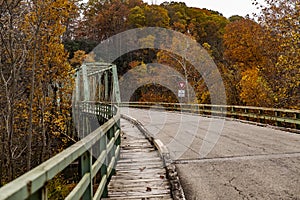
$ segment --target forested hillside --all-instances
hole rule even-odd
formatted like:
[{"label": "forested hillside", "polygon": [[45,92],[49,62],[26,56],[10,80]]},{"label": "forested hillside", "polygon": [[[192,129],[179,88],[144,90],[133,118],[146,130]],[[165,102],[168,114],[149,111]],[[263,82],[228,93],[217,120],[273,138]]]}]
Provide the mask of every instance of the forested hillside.
[{"label": "forested hillside", "polygon": [[[201,44],[213,58],[221,74],[226,88],[227,104],[296,109],[300,109],[300,4],[298,0],[265,0],[268,7],[262,7],[262,12],[255,16],[255,20],[248,17],[234,16],[227,19],[217,12],[205,9],[187,7],[184,3],[164,3],[160,5],[149,5],[140,0],[91,0],[85,3],[75,0],[11,0],[1,0],[0,5],[0,108],[1,115],[0,126],[1,149],[0,154],[0,186],[29,170],[59,151],[69,142],[78,139],[73,134],[71,106],[74,72],[84,59],[94,60],[93,55],[87,56],[99,43],[118,33],[134,28],[149,27],[161,27],[182,33]],[[200,74],[195,73],[192,65],[185,60],[162,50],[152,49],[145,49],[128,53],[115,60],[120,77],[130,69],[143,64],[152,63],[159,63],[172,67],[185,77],[196,93],[197,98],[193,103],[210,103],[210,94]],[[176,94],[161,86],[152,84],[139,88],[132,100],[143,101],[177,102]],[[186,62],[184,69],[181,62]]]},{"label": "forested hillside", "polygon": [[[228,19],[218,12],[204,9],[187,7],[184,3],[164,3],[160,5],[148,5],[139,0],[130,0],[126,1],[114,0],[112,1],[91,1],[81,6],[82,16],[68,31],[68,38],[65,42],[66,47],[72,57],[77,50],[82,50],[88,53],[100,42],[116,34],[132,28],[149,27],[161,27],[180,32],[195,40],[200,44],[210,53],[218,67],[226,87],[228,104],[270,107],[291,108],[299,108],[299,81],[300,77],[299,56],[299,2],[295,0],[291,1],[275,0],[267,1],[267,8],[262,7],[262,12],[257,14],[254,20],[247,17],[233,16]],[[120,76],[130,69],[141,64],[157,62],[173,67],[185,76],[183,68],[174,57],[165,52],[151,49],[147,51],[138,51],[123,56],[114,62],[118,65]],[[151,101],[169,101],[176,102],[175,96],[169,91],[160,92],[163,88],[159,86],[148,85],[140,89],[133,98],[134,100]],[[210,103],[209,93],[201,77],[193,72],[192,66],[187,63],[187,80],[197,94],[197,103]],[[80,52],[76,53],[75,64],[80,58]],[[253,1],[259,9],[259,4]]]}]

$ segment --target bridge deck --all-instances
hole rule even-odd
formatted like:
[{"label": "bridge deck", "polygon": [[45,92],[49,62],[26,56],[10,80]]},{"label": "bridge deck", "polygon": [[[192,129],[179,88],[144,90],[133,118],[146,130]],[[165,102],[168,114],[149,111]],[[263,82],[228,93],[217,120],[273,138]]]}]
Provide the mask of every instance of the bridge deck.
[{"label": "bridge deck", "polygon": [[157,151],[145,137],[136,127],[125,120],[121,120],[123,133],[122,138],[120,159],[118,162],[116,169],[116,175],[112,177],[112,179],[108,187],[108,191],[109,199],[171,199],[170,188],[168,180],[166,178],[166,172],[164,168],[163,163]]},{"label": "bridge deck", "polygon": [[138,119],[156,138],[161,140],[166,145],[170,152],[171,159],[175,162],[180,180],[187,199],[197,200],[204,199],[233,199],[237,200],[248,199],[300,199],[300,134],[296,134],[273,129],[269,127],[261,127],[236,121],[226,120],[220,137],[210,153],[204,158],[200,158],[200,151],[209,127],[219,120],[191,114],[174,112],[164,112],[155,110],[129,109],[123,108],[122,113]]}]

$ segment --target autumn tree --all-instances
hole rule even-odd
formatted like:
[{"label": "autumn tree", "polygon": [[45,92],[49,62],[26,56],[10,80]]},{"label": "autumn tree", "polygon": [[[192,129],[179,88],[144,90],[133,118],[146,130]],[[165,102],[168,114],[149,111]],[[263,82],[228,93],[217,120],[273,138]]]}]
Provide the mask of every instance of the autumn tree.
[{"label": "autumn tree", "polygon": [[202,44],[207,43],[210,45],[213,52],[213,56],[216,62],[222,62],[223,56],[223,38],[224,30],[225,26],[229,23],[229,21],[219,13],[217,12],[195,8],[190,8],[189,11],[189,19],[190,17],[189,30],[190,34],[194,37],[199,44],[204,45]]},{"label": "autumn tree", "polygon": [[73,67],[75,69],[81,66],[84,61],[87,57],[86,52],[81,50],[77,50],[79,51],[74,52],[74,55],[72,59],[70,59],[70,63]]},{"label": "autumn tree", "polygon": [[161,5],[167,10],[168,10],[168,14],[170,18],[170,26],[172,29],[173,30],[186,34],[188,31],[188,26],[191,18],[190,17],[188,14],[188,8],[185,3],[181,2],[174,2],[168,3],[166,2]]},{"label": "autumn tree", "polygon": [[[235,97],[231,97],[231,99],[236,98],[237,93],[241,101],[248,105],[265,106],[271,106],[272,99],[265,99],[272,97],[272,94],[265,94],[270,93],[269,86],[265,76],[262,70],[273,65],[270,58],[265,52],[265,49],[268,42],[262,39],[265,33],[265,31],[262,26],[249,19],[239,19],[241,20],[236,20],[226,26],[224,36],[224,45],[225,47],[224,56],[228,64],[227,68],[225,70],[225,76],[230,76],[231,78],[226,80],[231,83],[233,88],[230,90],[234,91]],[[256,96],[261,98],[258,103],[255,103],[255,99],[250,97]],[[263,90],[259,87],[263,84],[267,90]],[[255,78],[255,80],[249,79],[251,78]],[[243,80],[242,84],[239,82]]]},{"label": "autumn tree", "polygon": [[268,86],[268,82],[263,77],[260,72],[258,68],[251,68],[242,72],[242,77],[239,83],[240,89],[240,93],[239,95],[242,101],[247,105],[256,106],[261,107],[272,106],[273,101],[271,88]]},{"label": "autumn tree", "polygon": [[244,19],[244,17],[238,15],[234,15],[230,17],[227,19],[231,22],[238,21]]},{"label": "autumn tree", "polygon": [[[73,0],[76,1],[77,8],[79,7],[81,8],[77,10],[80,15],[77,15],[75,19],[71,18],[68,19],[68,28],[65,35],[63,43],[64,43],[66,49],[69,53],[69,58],[72,59],[75,51],[81,50],[89,53],[102,41],[114,35],[123,31],[127,30],[129,26],[128,24],[129,14],[130,9],[144,4],[142,0],[128,0],[96,1],[91,0],[78,5],[77,0]],[[70,17],[74,17],[73,13]]]},{"label": "autumn tree", "polygon": [[29,105],[28,109],[29,115],[28,142],[27,171],[31,168],[31,145],[33,134],[40,132],[42,144],[39,162],[43,161],[47,158],[46,153],[46,148],[50,149],[50,144],[46,142],[51,138],[50,133],[58,136],[66,130],[66,123],[70,118],[70,95],[72,83],[72,71],[70,66],[67,61],[67,55],[62,44],[61,37],[67,28],[64,25],[73,7],[71,3],[66,0],[61,0],[55,1],[49,0],[47,1],[40,1],[32,2],[30,11],[25,17],[24,29],[28,40],[32,41],[30,44],[30,50],[28,60],[30,75],[30,86]]},{"label": "autumn tree", "polygon": [[[299,107],[299,80],[300,76],[299,57],[299,1],[273,0],[265,0],[266,6],[260,6],[262,10],[261,14],[257,15],[258,23],[248,19],[235,20],[225,28],[226,31],[224,37],[224,44],[226,48],[224,54],[228,64],[227,71],[237,75],[238,79],[231,85],[237,86],[239,96],[244,103],[248,105],[279,107],[286,107],[295,108]],[[259,5],[255,0],[254,3],[259,7]]]},{"label": "autumn tree", "polygon": [[84,4],[83,5],[83,18],[79,21],[75,36],[75,39],[82,39],[95,41],[100,42],[116,34],[126,30],[128,26],[129,10],[134,7],[142,5],[142,0],[134,0],[124,1],[120,0],[104,1],[93,1],[91,0]]},{"label": "autumn tree", "polygon": [[[260,5],[262,9],[261,14],[257,16],[260,23],[268,32],[263,38],[265,40],[271,40],[273,44],[265,49],[268,54],[273,57],[273,63],[276,65],[270,70],[264,68],[264,73],[271,77],[270,83],[272,83],[272,88],[275,94],[275,102],[274,106],[279,107],[284,107],[299,108],[300,102],[299,94],[300,88],[300,47],[299,49],[300,41],[300,31],[299,27],[300,7],[300,2],[297,0],[265,0],[265,6]],[[253,3],[259,6],[259,4],[255,1]]]},{"label": "autumn tree", "polygon": [[22,1],[1,1],[0,4],[0,77],[0,100],[1,104],[0,109],[1,114],[0,127],[1,134],[0,135],[1,140],[0,171],[0,187],[5,181],[13,179],[15,171],[14,167],[15,165],[14,160],[18,160],[27,147],[21,144],[25,142],[22,140],[17,141],[17,145],[15,144],[16,124],[21,123],[20,116],[17,115],[18,109],[17,105],[19,99],[23,96],[26,91],[26,87],[23,81],[26,75],[26,71],[24,69],[28,53],[27,42],[21,29],[23,22],[19,19],[24,17],[27,9]]},{"label": "autumn tree", "polygon": [[56,137],[69,132],[68,123],[71,119],[70,109],[70,105],[72,86],[72,70],[67,60],[68,55],[65,51],[61,39],[66,28],[65,23],[73,7],[72,2],[65,0],[58,0],[56,1],[49,0],[45,1],[1,1],[0,42],[0,48],[1,54],[0,58],[1,108],[1,140],[2,142],[0,163],[1,176],[0,185],[11,180],[45,160],[58,150],[51,149],[51,141]]},{"label": "autumn tree", "polygon": [[169,18],[167,10],[159,6],[155,5],[144,5],[142,6],[137,6],[133,8],[130,10],[129,19],[129,23],[131,28],[148,27],[160,27],[165,28],[169,27],[169,24],[170,18]]}]

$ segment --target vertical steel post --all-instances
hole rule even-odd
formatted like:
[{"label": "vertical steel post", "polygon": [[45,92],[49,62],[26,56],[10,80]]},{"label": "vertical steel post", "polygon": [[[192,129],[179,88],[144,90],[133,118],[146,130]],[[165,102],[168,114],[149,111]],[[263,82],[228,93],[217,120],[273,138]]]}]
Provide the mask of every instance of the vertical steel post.
[{"label": "vertical steel post", "polygon": [[[295,117],[296,121],[300,121],[300,113],[295,113]],[[295,128],[298,129],[300,129],[300,125],[299,124],[295,124]]]},{"label": "vertical steel post", "polygon": [[[80,105],[81,107],[80,102],[80,71],[78,70],[75,75],[75,97],[72,98],[76,98],[72,100],[74,101],[72,106],[74,106],[73,109],[75,106],[75,110],[73,110],[74,114],[73,116],[75,117],[74,121],[76,122],[76,121],[80,123],[75,123],[75,126],[77,130],[77,133],[80,134],[80,127],[81,129],[80,120],[80,112],[81,114]],[[79,134],[78,136],[80,136]]]},{"label": "vertical steel post", "polygon": [[260,109],[258,112],[258,122],[260,123],[264,123],[264,119],[261,117],[264,115],[264,111]]},{"label": "vertical steel post", "polygon": [[90,92],[88,80],[87,71],[87,67],[84,63],[82,66],[83,85],[84,87],[84,101],[89,101],[90,99]]},{"label": "vertical steel post", "polygon": [[112,66],[113,82],[113,89],[115,97],[115,99],[114,99],[119,106],[120,101],[121,103],[120,94],[119,85],[118,78],[117,69],[116,65],[114,65]]},{"label": "vertical steel post", "polygon": [[80,96],[79,83],[80,85],[79,78],[79,71],[77,71],[75,77],[75,87],[76,85],[75,94],[75,105],[77,105],[77,102],[80,101]]},{"label": "vertical steel post", "polygon": [[281,113],[279,111],[275,111],[275,125],[277,126],[281,126],[281,124],[278,120],[279,117],[280,119]]},{"label": "vertical steel post", "polygon": [[105,94],[104,99],[106,101],[108,101],[108,93],[109,95],[108,91],[109,87],[108,86],[108,73],[109,72],[105,71],[104,76],[104,82],[105,92],[104,90]]},{"label": "vertical steel post", "polygon": [[249,121],[248,113],[248,109],[246,107],[244,110],[245,116],[245,120],[248,121]]},{"label": "vertical steel post", "polygon": [[91,88],[90,86],[91,91],[89,92],[91,92],[91,96],[90,100],[92,101],[96,101],[95,97],[97,96],[95,96],[96,92],[96,82],[95,78],[97,78],[93,75],[91,78]]},{"label": "vertical steel post", "polygon": [[232,106],[231,109],[231,118],[236,118],[235,109],[236,108]]},{"label": "vertical steel post", "polygon": [[101,97],[101,77],[102,77],[100,73],[98,75],[97,87],[98,85],[98,95],[97,100],[101,101],[102,100]]}]

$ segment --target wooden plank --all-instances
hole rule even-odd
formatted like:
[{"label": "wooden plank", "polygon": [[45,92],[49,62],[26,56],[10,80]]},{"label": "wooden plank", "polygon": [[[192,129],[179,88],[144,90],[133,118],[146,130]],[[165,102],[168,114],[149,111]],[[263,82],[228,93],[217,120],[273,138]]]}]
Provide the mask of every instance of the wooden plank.
[{"label": "wooden plank", "polygon": [[[170,200],[172,199],[170,195],[162,194],[164,195],[155,195],[139,196],[128,196],[127,200],[128,199],[133,200],[142,200],[140,199],[155,200],[159,199],[162,200]],[[121,200],[125,198],[123,197],[112,197],[103,199],[104,200]]]},{"label": "wooden plank", "polygon": [[135,157],[123,158],[122,159],[122,155],[121,158],[119,162],[118,162],[119,164],[131,162],[129,163],[141,163],[139,162],[147,163],[151,163],[155,162],[159,163],[161,160],[161,158],[160,157],[154,158],[149,158],[139,157],[141,156],[137,157],[133,158]]},{"label": "wooden plank", "polygon": [[[138,191],[142,193],[151,194],[158,192],[160,193],[158,194],[167,193],[168,195],[170,187],[160,187],[162,186],[151,187],[151,191],[148,192],[147,189],[146,185],[143,187],[130,187],[132,188],[126,187],[125,190],[126,188],[126,193],[130,193],[131,192],[136,193]],[[114,191],[113,194],[122,193],[124,192],[124,187],[114,187]]]},{"label": "wooden plank", "polygon": [[[119,182],[120,183],[114,183],[109,186],[109,188],[118,188],[116,189],[121,188],[141,188],[141,184],[137,182],[130,183],[125,185],[124,184]],[[149,183],[151,182],[147,182],[152,185],[153,188],[164,187],[162,188],[168,189],[170,188],[169,183],[157,183],[157,181],[153,182]]]},{"label": "wooden plank", "polygon": [[164,169],[156,168],[149,168],[141,167],[137,169],[124,170],[116,172],[119,174],[135,173],[139,174],[139,173],[141,174],[146,173],[147,175],[147,173],[164,174],[165,172],[165,170]]},{"label": "wooden plank", "polygon": [[[160,183],[162,180],[159,178],[151,178],[153,179],[149,179],[145,180],[144,179],[136,180],[129,180],[129,178],[126,182],[126,184],[136,183],[142,184],[143,183]],[[110,182],[110,184],[121,183],[125,184],[124,182],[125,181],[117,178],[115,179],[113,180],[115,181]],[[116,175],[115,177],[117,177]]]},{"label": "wooden plank", "polygon": [[[144,153],[152,152],[156,152],[156,151],[153,147],[153,149],[144,148],[146,149],[140,149],[139,152]],[[130,150],[122,149],[121,148],[121,153],[130,153],[131,152],[131,148]]]},{"label": "wooden plank", "polygon": [[[116,167],[116,175],[113,176],[108,186],[108,199],[148,199],[171,199],[170,186],[168,181],[166,178],[166,172],[161,158],[154,146],[147,140],[143,134],[130,124],[125,124],[125,130],[131,131],[129,136],[126,132],[122,135],[121,150],[120,159]],[[134,130],[128,130],[132,128]]]}]

